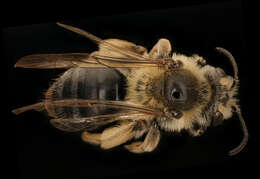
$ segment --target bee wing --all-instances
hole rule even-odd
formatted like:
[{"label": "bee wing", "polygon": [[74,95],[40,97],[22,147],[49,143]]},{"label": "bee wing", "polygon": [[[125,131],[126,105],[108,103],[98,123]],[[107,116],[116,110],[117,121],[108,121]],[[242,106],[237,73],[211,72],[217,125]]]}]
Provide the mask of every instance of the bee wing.
[{"label": "bee wing", "polygon": [[[127,110],[133,113],[133,112],[138,113],[149,115],[157,116],[158,117],[164,115],[162,111],[155,109],[144,107],[146,106],[120,101],[105,100],[101,100],[75,99],[63,99],[61,100],[45,100],[45,101],[30,105],[19,108],[13,110],[11,111],[15,114],[19,114],[30,110],[35,110],[40,111],[44,110],[44,108],[48,110],[49,109],[53,107],[81,107],[90,108],[98,106],[105,106],[109,108],[111,108],[123,110]],[[99,115],[97,115],[103,117],[105,116]],[[93,118],[93,116],[90,117]]]},{"label": "bee wing", "polygon": [[85,65],[91,67],[91,66],[95,67],[101,65],[96,62],[96,60],[89,58],[89,54],[85,53],[65,53],[61,54],[35,54],[26,56],[21,58],[15,65],[15,67],[30,68],[44,69],[61,68],[71,68],[77,66],[83,66]]},{"label": "bee wing", "polygon": [[79,118],[59,118],[51,119],[50,122],[53,126],[63,131],[72,132],[76,132],[84,130],[88,130],[86,131],[92,130],[105,125],[112,122],[120,120],[132,119],[137,116],[141,116],[140,115],[144,116],[147,114],[143,114],[138,112],[129,112],[125,113],[119,113],[104,115],[99,115],[87,117]]},{"label": "bee wing", "polygon": [[144,60],[137,60],[126,57],[119,57],[109,56],[99,55],[98,51],[97,53],[92,53],[91,56],[92,58],[96,59],[97,63],[103,65],[103,67],[105,66],[109,67],[118,68],[133,68],[150,67],[157,67],[160,65],[160,61],[158,60],[154,60],[152,59],[148,61]]},{"label": "bee wing", "polygon": [[66,100],[46,101],[42,102],[31,105],[25,106],[11,111],[15,114],[19,114],[29,110],[35,110],[40,111],[50,108],[51,106],[80,107],[93,107],[103,105],[107,106],[109,108],[123,109],[125,111],[117,113],[112,114],[96,115],[86,117],[74,118],[75,117],[67,118],[55,118],[50,120],[51,124],[55,127],[61,130],[71,132],[75,132],[85,130],[91,130],[107,124],[116,121],[121,120],[134,119],[138,116],[158,116],[163,115],[161,111],[148,108],[142,106],[119,101],[108,101],[77,99],[64,99]]},{"label": "bee wing", "polygon": [[109,39],[103,40],[89,33],[78,28],[73,27],[65,24],[57,23],[60,26],[64,28],[72,31],[84,36],[94,41],[99,45],[99,50],[91,54],[85,53],[73,53],[51,54],[35,54],[26,56],[21,58],[15,65],[15,67],[30,68],[44,69],[63,68],[82,67],[93,68],[103,68],[107,66],[114,68],[123,68],[150,67],[156,67],[159,65],[163,65],[165,64],[164,60],[160,59],[155,59],[158,57],[153,55],[150,59],[149,55],[144,47],[126,41],[117,39]]},{"label": "bee wing", "polygon": [[94,107],[99,106],[116,109],[133,111],[149,115],[158,116],[162,116],[163,114],[160,110],[149,108],[148,108],[145,106],[131,103],[122,101],[104,100],[84,99],[62,99],[60,100],[46,100],[42,103],[45,103],[45,107],[47,108],[58,107],[87,107],[91,108]]},{"label": "bee wing", "polygon": [[121,56],[123,56],[129,58],[127,59],[132,59],[149,62],[149,61],[153,61],[154,59],[148,57],[148,54],[147,57],[144,55],[143,55],[146,51],[146,49],[144,47],[138,46],[129,42],[124,41],[116,39],[110,39],[104,40],[92,34],[81,29],[60,23],[58,23],[56,24],[66,29],[74,32],[88,38],[98,44],[99,44],[100,51],[106,51],[101,49],[107,49],[108,54],[109,53],[113,52],[117,55],[112,57]]},{"label": "bee wing", "polygon": [[26,56],[21,58],[15,65],[15,67],[28,68],[46,69],[67,68],[77,67],[96,68],[103,68],[107,66],[114,68],[129,68],[153,66],[158,66],[158,61],[151,62],[144,61],[140,61],[127,58],[123,57],[116,57],[102,56],[95,52],[91,54],[83,53],[75,53],[53,54],[35,54]]}]

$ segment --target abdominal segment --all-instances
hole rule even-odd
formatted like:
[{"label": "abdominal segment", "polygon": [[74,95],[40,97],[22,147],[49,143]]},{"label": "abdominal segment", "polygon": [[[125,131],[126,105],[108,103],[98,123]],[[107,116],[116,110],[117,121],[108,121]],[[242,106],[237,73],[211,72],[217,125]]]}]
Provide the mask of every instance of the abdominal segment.
[{"label": "abdominal segment", "polygon": [[[59,78],[56,81],[48,90],[45,97],[49,100],[75,99],[75,104],[77,104],[77,99],[84,99],[107,100],[122,100],[125,95],[124,82],[125,84],[124,76],[118,72],[112,69],[108,68],[91,69],[83,68],[72,68],[68,70]],[[47,109],[48,113],[53,117],[66,118],[79,118],[112,113],[117,112],[113,109],[104,106],[80,107],[75,105],[75,106],[66,107],[60,106],[55,106],[51,108]]]}]

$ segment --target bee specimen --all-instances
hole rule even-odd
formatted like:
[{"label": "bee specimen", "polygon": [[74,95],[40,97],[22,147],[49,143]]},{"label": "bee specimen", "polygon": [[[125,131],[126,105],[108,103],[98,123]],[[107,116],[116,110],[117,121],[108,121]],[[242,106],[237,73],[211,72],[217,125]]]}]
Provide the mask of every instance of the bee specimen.
[{"label": "bee specimen", "polygon": [[[234,57],[226,49],[218,47],[217,51],[225,55],[231,62],[234,72],[234,77],[225,74],[224,70],[206,64],[206,60],[197,55],[187,56],[172,52],[171,45],[168,39],[160,39],[154,47],[148,53],[146,48],[127,41],[116,39],[109,39],[103,40],[83,30],[64,24],[56,23],[61,27],[86,37],[99,45],[99,50],[91,53],[37,54],[29,55],[22,58],[16,63],[14,67],[45,69],[63,68],[68,70],[57,79],[45,93],[45,97],[41,102],[16,109],[11,112],[18,114],[30,110],[45,111],[51,118],[50,123],[55,127],[61,130],[71,132],[82,132],[82,139],[86,142],[97,145],[104,149],[109,149],[123,144],[126,149],[135,153],[152,152],[157,146],[160,139],[160,130],[171,132],[187,131],[193,136],[201,136],[208,127],[218,125],[225,120],[230,118],[236,113],[243,129],[244,137],[240,144],[234,149],[230,151],[228,155],[234,155],[240,152],[246,144],[248,139],[248,132],[240,110],[236,96],[238,92],[238,69]],[[121,77],[126,79],[125,95],[121,95],[119,85]],[[126,145],[125,143],[133,139],[137,140],[146,135],[144,141],[140,140]],[[102,131],[96,132],[101,127]]]}]

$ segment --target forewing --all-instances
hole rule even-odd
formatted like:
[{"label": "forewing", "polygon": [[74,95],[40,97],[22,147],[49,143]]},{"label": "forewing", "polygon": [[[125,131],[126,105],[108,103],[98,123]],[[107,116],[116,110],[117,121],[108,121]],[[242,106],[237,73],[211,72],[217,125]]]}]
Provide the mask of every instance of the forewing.
[{"label": "forewing", "polygon": [[56,24],[66,29],[74,32],[90,39],[91,40],[92,40],[98,44],[101,50],[104,48],[107,49],[108,53],[115,52],[113,53],[119,54],[122,56],[137,60],[148,61],[149,61],[151,60],[152,59],[143,55],[144,53],[142,52],[147,50],[143,47],[134,45],[131,45],[132,43],[116,39],[110,39],[104,40],[100,38],[95,36],[92,34],[81,29],[60,23],[58,23]]},{"label": "forewing", "polygon": [[99,64],[103,65],[103,67],[107,67],[118,68],[133,68],[150,67],[157,67],[160,65],[160,61],[156,60],[145,61],[132,59],[127,57],[121,57],[109,56],[99,55],[99,53],[97,52],[95,52],[91,54],[91,57],[95,59]]},{"label": "forewing", "polygon": [[135,120],[139,116],[160,116],[164,114],[159,110],[151,109],[144,106],[129,103],[120,101],[91,100],[83,99],[65,99],[63,100],[49,101],[45,101],[45,106],[50,109],[53,107],[69,107],[86,108],[90,108],[94,109],[97,107],[104,107],[108,109],[116,109],[122,111],[117,113],[111,114],[96,115],[92,116],[77,118],[73,117],[69,118],[56,118],[51,120],[52,125],[61,130],[65,131],[74,132],[84,130],[91,130],[107,124],[118,120],[122,120],[131,119]]},{"label": "forewing", "polygon": [[[135,120],[136,117],[141,115],[146,116],[156,116],[158,117],[164,115],[160,110],[152,109],[139,105],[129,103],[120,101],[104,101],[96,100],[74,99],[67,99],[63,100],[58,100],[54,101],[46,100],[42,102],[32,105],[26,106],[12,111],[16,114],[30,110],[38,110],[39,105],[42,109],[44,105],[46,110],[52,106],[83,107],[87,107],[92,108],[96,106],[104,106],[108,108],[119,109],[125,112],[117,113],[91,116],[79,118],[73,118],[75,117],[67,118],[55,118],[50,121],[52,125],[61,130],[70,132],[74,132],[84,130],[90,130],[118,120],[131,119]],[[20,111],[18,112],[15,111]]]},{"label": "forewing", "polygon": [[70,68],[80,66],[90,66],[88,67],[95,66],[102,66],[96,62],[96,60],[89,58],[89,54],[85,53],[64,53],[62,54],[35,54],[26,56],[21,58],[15,65],[15,67],[30,68],[45,69],[64,68]]},{"label": "forewing", "polygon": [[99,53],[95,52],[91,54],[90,55],[86,53],[75,53],[53,54],[35,54],[26,56],[21,58],[15,65],[15,67],[27,68],[46,69],[66,68],[65,69],[76,67],[95,68],[103,68],[107,67],[118,68],[128,68],[153,67],[158,66],[158,61],[141,61],[130,59],[126,57],[104,56],[99,55]]},{"label": "forewing", "polygon": [[126,112],[104,115],[99,115],[81,118],[59,118],[51,119],[50,121],[53,126],[63,131],[72,132],[78,132],[84,130],[89,131],[105,125],[115,121],[131,119],[135,118],[138,116],[148,116],[145,114],[133,111],[129,111],[129,112],[126,113]]},{"label": "forewing", "polygon": [[96,42],[99,46],[99,50],[91,54],[85,53],[73,53],[51,54],[35,54],[26,56],[21,58],[15,65],[15,67],[30,68],[44,69],[67,68],[77,67],[98,68],[110,67],[115,68],[127,68],[154,67],[158,67],[158,65],[164,65],[164,61],[154,58],[150,58],[147,52],[147,49],[139,45],[126,41],[118,39],[109,39],[103,40],[89,33],[78,28],[73,27],[65,24],[57,23],[60,26],[84,36]]},{"label": "forewing", "polygon": [[45,106],[48,108],[52,106],[72,107],[87,107],[92,108],[97,106],[101,106],[114,109],[126,110],[139,112],[144,114],[156,116],[158,117],[163,115],[163,112],[157,109],[148,108],[148,107],[142,105],[136,104],[131,103],[122,101],[102,100],[76,99],[75,99],[64,99],[60,100],[54,100],[56,101],[49,100],[45,100]]}]

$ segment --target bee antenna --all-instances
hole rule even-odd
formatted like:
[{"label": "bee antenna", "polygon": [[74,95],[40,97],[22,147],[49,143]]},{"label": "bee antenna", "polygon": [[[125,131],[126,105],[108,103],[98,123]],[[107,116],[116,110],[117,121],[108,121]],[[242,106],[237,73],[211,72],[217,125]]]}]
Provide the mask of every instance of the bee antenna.
[{"label": "bee antenna", "polygon": [[243,149],[246,145],[248,141],[248,136],[249,136],[248,132],[247,127],[243,118],[241,112],[240,108],[238,106],[234,106],[236,110],[236,112],[238,115],[240,122],[243,132],[243,135],[244,133],[243,139],[238,146],[230,151],[229,150],[229,155],[232,156],[237,154],[241,151],[243,150]]},{"label": "bee antenna", "polygon": [[[243,150],[243,149],[246,145],[248,141],[249,134],[248,133],[247,127],[242,115],[241,112],[240,108],[236,105],[234,106],[237,114],[243,131],[243,135],[244,135],[242,140],[238,146],[230,151],[229,150],[229,155],[232,156],[237,154],[241,151]],[[216,50],[221,53],[228,57],[228,58],[232,65],[234,73],[234,79],[235,83],[238,83],[239,79],[238,78],[238,67],[234,57],[233,56],[229,51],[221,47],[216,47]],[[235,84],[234,86],[236,86]]]},{"label": "bee antenna", "polygon": [[238,82],[238,67],[234,57],[233,56],[229,51],[221,47],[216,47],[216,50],[221,53],[228,57],[228,58],[232,65],[234,73],[234,78],[235,82]]}]

